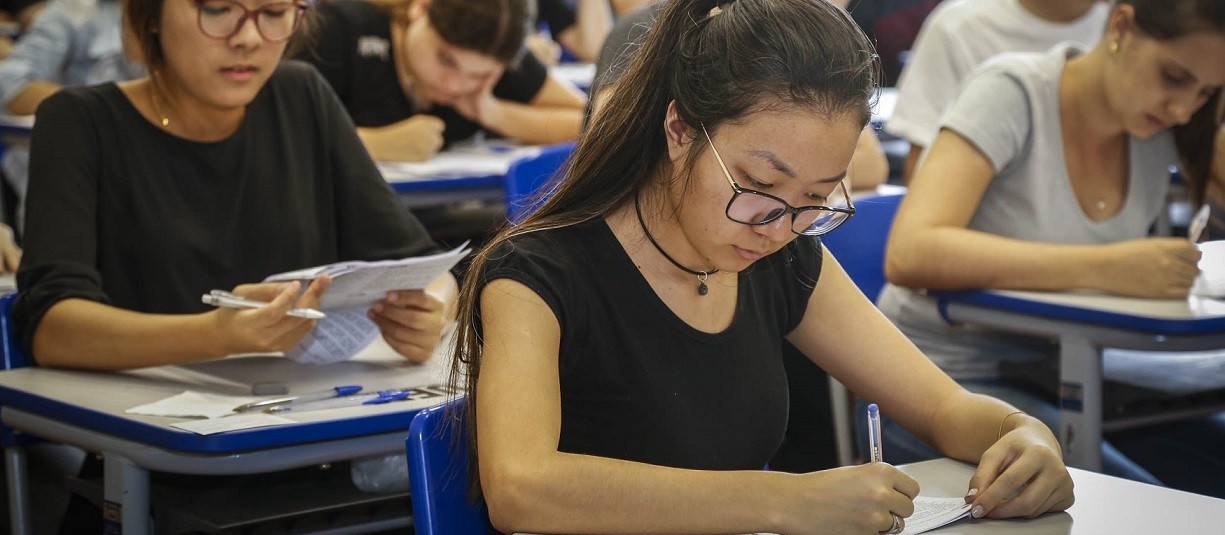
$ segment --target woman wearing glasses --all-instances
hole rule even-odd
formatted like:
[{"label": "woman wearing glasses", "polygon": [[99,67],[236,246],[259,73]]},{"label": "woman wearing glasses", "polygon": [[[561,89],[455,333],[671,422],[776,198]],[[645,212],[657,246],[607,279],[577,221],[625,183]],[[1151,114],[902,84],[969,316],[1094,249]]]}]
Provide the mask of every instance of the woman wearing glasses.
[{"label": "woman wearing glasses", "polygon": [[996,400],[968,393],[937,369],[882,317],[814,237],[832,231],[855,212],[842,181],[868,113],[878,69],[870,44],[846,13],[823,0],[671,0],[596,121],[580,141],[571,165],[549,200],[522,223],[503,231],[475,258],[462,295],[455,381],[468,384],[467,413],[476,479],[498,530],[549,533],[897,533],[912,512],[917,482],[883,462],[798,475],[760,471],[779,444],[787,421],[788,399],[780,352],[783,337],[857,392],[872,399],[953,457],[982,464],[966,488],[976,516],[1027,516],[1070,506],[1073,492],[1054,437],[1041,423]]},{"label": "woman wearing glasses", "polygon": [[444,145],[487,131],[525,143],[544,144],[573,140],[578,134],[586,98],[570,83],[549,74],[545,66],[524,48],[531,13],[531,0],[340,0],[322,5],[318,37],[298,57],[315,65],[332,86],[358,127],[358,132],[375,160],[416,161],[429,158]]},{"label": "woman wearing glasses", "polygon": [[[1170,127],[1188,123],[1195,114],[1211,120],[1225,76],[1225,0],[1118,0],[1111,10],[1103,39],[1090,51],[1066,44],[1047,53],[1006,55],[978,71],[944,117],[942,129],[899,210],[888,246],[886,266],[890,282],[878,300],[881,309],[939,366],[971,390],[998,396],[1057,426],[1057,347],[1047,339],[946,324],[933,300],[914,288],[943,289],[989,288],[1036,290],[1088,289],[1115,295],[1185,299],[1198,270],[1199,251],[1185,238],[1150,236],[1150,228],[1166,208],[1170,166],[1193,153],[1210,162],[1213,126],[1176,142]],[[1225,414],[1209,418],[1109,435],[1101,455],[1105,473],[1225,497],[1221,479],[1225,464],[1220,445],[1225,439]],[[886,443],[906,462],[932,457],[937,453],[886,421]],[[1202,198],[1207,164],[1189,167],[1194,190]],[[1146,447],[1152,437],[1172,438],[1167,447]]]},{"label": "woman wearing glasses", "polygon": [[[320,278],[304,289],[295,284],[254,284],[270,274],[348,259],[377,260],[421,254],[437,249],[416,220],[399,206],[358,139],[350,121],[323,78],[307,65],[280,61],[288,43],[303,23],[307,5],[282,1],[238,0],[132,0],[125,3],[125,17],[150,76],[130,82],[64,90],[46,100],[38,112],[31,150],[27,250],[18,278],[21,294],[14,311],[23,341],[41,365],[90,368],[127,368],[206,359],[234,353],[291,349],[315,324],[286,314],[291,307],[313,307],[328,281]],[[455,282],[449,275],[433,285],[438,297],[422,292],[393,292],[368,313],[393,348],[411,360],[426,360],[438,341]],[[259,309],[210,309],[200,302],[201,293],[238,286],[234,293],[271,303]]]}]

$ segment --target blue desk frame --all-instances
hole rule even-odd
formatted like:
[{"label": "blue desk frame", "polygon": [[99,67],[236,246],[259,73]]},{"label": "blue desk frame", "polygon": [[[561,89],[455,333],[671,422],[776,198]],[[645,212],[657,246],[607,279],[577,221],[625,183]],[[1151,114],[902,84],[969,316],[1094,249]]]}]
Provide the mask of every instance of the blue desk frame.
[{"label": "blue desk frame", "polygon": [[1101,470],[1100,447],[1103,429],[1101,348],[1114,348],[1159,351],[1183,351],[1225,348],[1225,313],[1199,316],[1191,312],[1189,304],[1185,312],[1142,314],[1130,311],[1150,303],[1153,307],[1177,309],[1177,301],[1148,300],[1098,296],[1034,292],[1005,292],[985,290],[958,292],[928,292],[937,300],[941,313],[948,322],[981,325],[999,330],[1055,338],[1060,344],[1060,399],[1061,421],[1058,432],[1067,464],[1096,472]]},{"label": "blue desk frame", "polygon": [[[412,417],[423,408],[445,401],[445,396],[367,408],[355,408],[290,415],[298,423],[204,435],[172,428],[167,424],[184,419],[128,415],[123,412],[126,408],[177,393],[202,374],[232,386],[223,392],[236,395],[235,370],[255,372],[241,379],[255,381],[261,375],[284,375],[292,391],[311,391],[339,383],[366,385],[367,389],[381,389],[439,382],[448,367],[446,356],[436,355],[433,367],[412,367],[393,355],[348,367],[299,365],[277,358],[252,363],[217,361],[202,364],[172,378],[35,368],[25,368],[0,372],[0,418],[11,428],[30,435],[104,454],[104,505],[108,533],[144,534],[152,531],[149,520],[149,470],[186,474],[228,475],[270,472],[367,456],[400,454]],[[81,401],[86,388],[97,393],[94,406]],[[80,384],[75,393],[65,385]],[[207,385],[197,389],[210,392]]]}]

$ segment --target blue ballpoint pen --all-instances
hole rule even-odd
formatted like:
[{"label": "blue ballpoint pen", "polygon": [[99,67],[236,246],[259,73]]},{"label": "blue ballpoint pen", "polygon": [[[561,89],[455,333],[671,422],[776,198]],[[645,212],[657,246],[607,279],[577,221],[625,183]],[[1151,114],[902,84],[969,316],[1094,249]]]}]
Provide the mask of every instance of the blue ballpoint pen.
[{"label": "blue ballpoint pen", "polygon": [[871,462],[883,462],[883,455],[880,415],[878,406],[875,403],[868,405],[868,428]]},{"label": "blue ballpoint pen", "polygon": [[360,393],[363,387],[359,385],[344,385],[325,390],[258,401],[242,405],[234,409],[235,412],[248,412],[265,410],[272,407],[289,406],[333,398],[340,398]]},{"label": "blue ballpoint pen", "polygon": [[400,390],[389,390],[321,400],[305,403],[286,405],[279,405],[266,408],[264,412],[271,414],[280,414],[294,412],[300,412],[368,405],[376,405],[408,399],[411,394],[410,388]]}]

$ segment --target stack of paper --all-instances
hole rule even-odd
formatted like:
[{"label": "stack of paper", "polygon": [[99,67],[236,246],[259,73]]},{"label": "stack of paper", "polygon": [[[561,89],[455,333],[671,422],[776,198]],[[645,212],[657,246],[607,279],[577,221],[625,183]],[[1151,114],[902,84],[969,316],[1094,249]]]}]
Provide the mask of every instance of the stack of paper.
[{"label": "stack of paper", "polygon": [[325,275],[332,276],[332,282],[321,298],[320,307],[327,315],[287,356],[297,361],[321,364],[346,360],[373,342],[379,334],[378,327],[365,315],[369,307],[393,290],[421,290],[447,271],[470,252],[466,243],[450,251],[429,256],[413,257],[400,260],[368,262],[342,262],[274,275],[267,278],[266,282],[307,281]]}]

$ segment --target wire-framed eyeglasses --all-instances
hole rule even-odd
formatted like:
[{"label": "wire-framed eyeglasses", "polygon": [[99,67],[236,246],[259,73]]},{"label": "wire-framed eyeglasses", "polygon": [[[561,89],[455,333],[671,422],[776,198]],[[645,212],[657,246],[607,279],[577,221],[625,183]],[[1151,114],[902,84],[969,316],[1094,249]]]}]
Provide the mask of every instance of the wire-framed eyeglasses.
[{"label": "wire-framed eyeglasses", "polygon": [[851,217],[856,212],[844,182],[840,181],[825,205],[794,207],[778,197],[762,192],[741,187],[732,177],[704,125],[702,125],[703,132],[717,161],[734,192],[726,207],[725,214],[730,220],[747,225],[763,225],[771,223],[788,214],[792,216],[791,229],[796,235],[818,236],[831,232]]},{"label": "wire-framed eyeglasses", "polygon": [[278,43],[288,40],[295,32],[301,23],[309,6],[303,2],[271,2],[251,10],[235,0],[194,0],[198,13],[198,26],[202,33],[211,38],[225,40],[237,34],[248,19],[254,19],[259,33],[267,42]]}]

